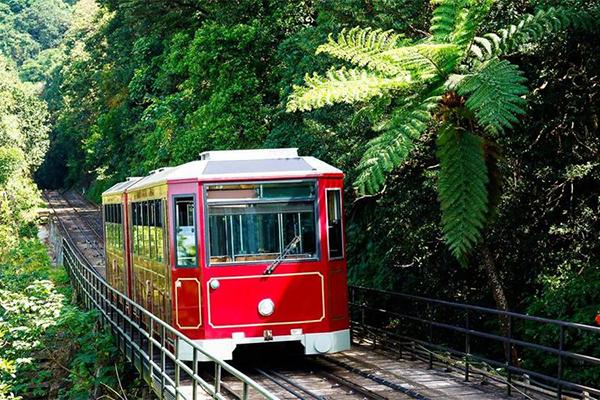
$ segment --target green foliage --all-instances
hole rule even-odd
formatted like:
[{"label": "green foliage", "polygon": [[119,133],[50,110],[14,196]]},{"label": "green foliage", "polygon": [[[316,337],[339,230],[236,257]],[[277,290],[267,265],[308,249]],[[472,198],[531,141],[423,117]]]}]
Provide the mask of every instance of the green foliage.
[{"label": "green foliage", "polygon": [[[595,325],[595,317],[600,314],[600,268],[595,263],[583,268],[572,269],[573,266],[564,266],[560,274],[555,276],[546,276],[542,278],[543,290],[539,296],[532,298],[527,310],[530,314],[588,325]],[[570,328],[565,330],[565,350],[596,357],[600,357],[600,352],[597,345],[597,334]],[[560,334],[558,328],[532,323],[523,325],[521,333],[525,339],[533,338],[537,343],[553,347],[557,347]],[[597,384],[600,376],[600,367],[589,365],[584,368],[578,367],[568,360],[563,367],[565,379],[579,382],[592,387]],[[557,357],[534,351],[526,351],[524,357],[525,363],[524,367],[552,374],[557,370],[558,363]]]},{"label": "green foliage", "polygon": [[442,223],[445,239],[451,251],[455,257],[463,262],[466,254],[481,238],[481,231],[485,223],[488,209],[488,194],[486,188],[489,180],[484,156],[483,141],[481,137],[470,132],[457,130],[452,124],[446,123],[440,129],[437,144],[437,155],[440,161],[440,169],[438,177],[438,189],[442,212]]},{"label": "green foliage", "polygon": [[305,77],[305,87],[296,86],[288,104],[288,111],[305,111],[340,102],[351,103],[368,100],[376,96],[381,96],[385,93],[390,92],[395,95],[408,89],[410,85],[410,75],[406,73],[389,78],[382,75],[365,70],[341,68],[337,70],[331,70],[323,77],[316,74]]},{"label": "green foliage", "polygon": [[466,107],[474,113],[479,124],[490,134],[498,134],[506,128],[512,128],[514,124],[518,122],[517,116],[525,113],[524,107],[527,102],[521,97],[529,92],[523,84],[526,80],[517,66],[505,60],[493,59],[476,68],[475,73],[464,77],[458,86],[457,91],[460,96],[467,96]]},{"label": "green foliage", "polygon": [[355,185],[361,193],[376,193],[386,181],[386,175],[408,158],[415,142],[427,128],[434,112],[440,100],[439,89],[432,91],[425,99],[414,96],[406,100],[405,104],[394,111],[390,119],[384,122],[380,129],[386,131],[368,142],[368,147],[358,166],[359,173]]},{"label": "green foliage", "polygon": [[34,58],[43,51],[58,45],[70,22],[71,12],[68,2],[60,0],[38,0],[34,1],[22,0],[13,1],[0,3],[0,53],[10,58],[20,65],[29,59]]},{"label": "green foliage", "polygon": [[97,312],[83,312],[68,301],[72,296],[68,278],[64,270],[51,266],[44,246],[36,239],[23,239],[10,249],[6,257],[0,261],[0,398],[8,398],[12,396],[83,399],[88,398],[95,388],[101,394],[106,386],[117,387],[114,364],[119,354],[109,333],[102,330],[97,326]]},{"label": "green foliage", "polygon": [[13,147],[0,147],[0,187],[5,185],[11,177],[24,170],[25,160],[24,155],[21,149]]},{"label": "green foliage", "polygon": [[0,147],[17,147],[27,156],[27,166],[30,171],[40,166],[48,146],[48,114],[46,104],[37,97],[37,89],[35,85],[21,82],[14,67],[10,62],[0,55],[0,96],[1,100],[0,105]]},{"label": "green foliage", "polygon": [[451,36],[456,30],[460,22],[459,21],[464,18],[464,14],[470,9],[467,7],[468,1],[464,0],[434,0],[430,2],[435,7],[432,14],[430,30],[433,39],[443,42],[451,41]]},{"label": "green foliage", "polygon": [[[497,134],[519,122],[517,116],[524,114],[525,79],[515,65],[495,57],[500,53],[493,48],[506,50],[520,41],[541,39],[540,34],[563,29],[568,26],[567,12],[560,12],[552,8],[533,17],[526,17],[525,22],[501,31],[502,41],[487,47],[492,58],[483,64],[473,55],[483,58],[477,51],[477,45],[469,46],[492,5],[490,1],[438,0],[431,3],[435,5],[431,21],[431,37],[424,40],[402,41],[393,32],[358,28],[342,31],[335,41],[330,35],[328,43],[319,47],[316,53],[326,53],[364,69],[357,70],[331,69],[325,78],[316,74],[306,75],[304,87],[295,85],[288,99],[288,111],[306,111],[338,103],[361,103],[377,97],[391,97],[388,113],[399,115],[405,129],[389,130],[369,142],[358,168],[363,169],[355,183],[360,194],[371,194],[379,190],[385,181],[385,175],[406,161],[414,138],[420,137],[430,116],[416,118],[411,109],[405,110],[401,97],[412,96],[423,99],[422,109],[435,108],[425,95],[430,85],[444,82],[447,93],[441,100],[442,118],[455,124],[455,128],[450,128],[447,121],[438,134],[438,155],[443,158],[439,191],[442,207],[442,228],[450,250],[460,260],[465,260],[466,255],[481,238],[486,215],[495,213],[489,207],[497,202],[488,202],[487,185],[489,180],[481,144],[475,145],[476,139],[482,142],[479,131],[472,128],[475,123],[488,133]],[[449,139],[448,131],[460,131],[465,124],[471,132],[457,143]],[[472,178],[473,187],[451,188],[452,184],[459,184]],[[547,24],[546,28],[536,36],[531,33],[541,24]],[[455,88],[467,101],[455,98]],[[460,155],[469,165],[462,165],[456,157]],[[482,168],[478,175],[473,175],[477,166]],[[485,39],[476,39],[478,44],[485,44]],[[403,81],[399,88],[394,79]]]},{"label": "green foliage", "polygon": [[569,8],[557,8],[551,7],[546,10],[539,10],[535,15],[529,14],[525,14],[516,24],[510,24],[507,28],[502,28],[495,33],[488,33],[482,36],[475,37],[473,43],[470,48],[470,53],[475,56],[480,60],[490,59],[490,58],[505,54],[517,49],[524,44],[538,42],[546,39],[548,34],[552,34],[566,29],[572,25],[590,30],[595,29],[595,23],[591,13],[580,10]]}]

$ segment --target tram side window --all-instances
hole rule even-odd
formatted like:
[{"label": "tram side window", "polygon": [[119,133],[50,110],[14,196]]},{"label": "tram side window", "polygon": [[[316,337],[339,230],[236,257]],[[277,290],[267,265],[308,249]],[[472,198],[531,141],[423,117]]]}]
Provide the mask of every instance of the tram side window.
[{"label": "tram side window", "polygon": [[195,209],[194,200],[193,196],[174,197],[175,215],[176,265],[180,267],[192,267],[196,266],[197,253],[196,238]]},{"label": "tram side window", "polygon": [[161,262],[165,259],[164,254],[163,214],[162,200],[149,200],[140,202],[132,203],[132,217],[133,225],[132,229],[133,239],[133,250],[136,255],[141,256],[149,260]]},{"label": "tram side window", "polygon": [[104,205],[105,227],[106,244],[109,247],[119,250],[123,248],[122,206],[119,204],[108,204]]},{"label": "tram side window", "polygon": [[341,258],[343,257],[343,238],[342,221],[341,196],[341,190],[337,189],[327,191],[327,212],[328,234],[328,241],[329,257],[330,259]]}]

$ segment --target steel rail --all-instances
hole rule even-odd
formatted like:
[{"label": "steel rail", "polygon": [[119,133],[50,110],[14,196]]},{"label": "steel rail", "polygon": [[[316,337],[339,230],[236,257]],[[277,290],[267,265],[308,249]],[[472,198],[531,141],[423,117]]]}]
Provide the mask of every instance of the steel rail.
[{"label": "steel rail", "polygon": [[[294,396],[295,397],[301,400],[304,400],[304,398],[300,393],[295,390],[290,388],[262,369],[256,368],[256,370],[259,374],[263,376],[275,384]],[[312,397],[320,400],[320,398],[315,396],[310,396]],[[295,387],[295,384],[291,386]],[[296,389],[298,389],[297,386]]]},{"label": "steel rail", "polygon": [[329,356],[320,356],[320,358],[330,363],[341,367],[349,371],[387,387],[404,394],[414,399],[421,400],[432,400],[432,399],[419,393],[415,390],[404,387],[401,385],[390,381],[375,374],[368,372],[362,370],[349,364]]},{"label": "steel rail", "polygon": [[[83,216],[83,213],[77,209],[75,205],[69,200],[65,194],[61,194],[61,196],[67,203],[70,207],[90,229],[91,232],[95,235],[98,240],[98,242],[103,242],[103,238],[101,234],[87,221],[85,221],[89,218],[87,216]],[[95,245],[96,249],[100,252],[102,252],[99,246]],[[101,209],[96,211],[91,211],[93,212],[97,212],[102,213]]]},{"label": "steel rail", "polygon": [[[72,237],[69,231],[66,227],[64,223],[58,215],[54,206],[50,203],[50,199],[47,192],[44,190],[43,194],[52,210],[52,212],[61,229],[63,233],[67,238],[70,243],[75,243],[75,241]],[[93,268],[85,256],[77,246],[73,246],[75,247],[74,251],[78,253],[81,261],[87,266]]]},{"label": "steel rail", "polygon": [[347,379],[336,374],[325,371],[317,371],[316,374],[323,376],[326,378],[335,382],[339,385],[345,387],[362,395],[364,398],[374,400],[388,400],[387,398],[373,391],[351,381]]}]

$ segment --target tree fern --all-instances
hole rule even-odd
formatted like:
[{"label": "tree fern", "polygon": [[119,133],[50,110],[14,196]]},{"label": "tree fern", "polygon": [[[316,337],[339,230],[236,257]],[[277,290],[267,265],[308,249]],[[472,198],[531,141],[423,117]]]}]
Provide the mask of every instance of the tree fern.
[{"label": "tree fern", "polygon": [[331,69],[324,77],[317,74],[305,76],[305,86],[294,86],[294,91],[290,97],[287,107],[287,111],[307,111],[312,109],[343,102],[350,103],[367,100],[373,97],[382,95],[388,92],[408,89],[412,83],[410,75],[406,73],[397,75],[393,77],[387,77],[380,74],[361,69],[348,69],[342,68],[337,70]]},{"label": "tree fern", "polygon": [[474,73],[463,78],[458,86],[458,94],[468,97],[465,104],[474,113],[479,124],[483,126],[487,132],[494,134],[500,132],[505,128],[509,128],[518,121],[517,116],[523,114],[526,101],[520,97],[528,92],[527,88],[522,83],[526,81],[520,70],[513,64],[504,60],[493,59],[481,65]]},{"label": "tree fern", "polygon": [[[359,175],[354,184],[360,194],[378,192],[384,184],[387,175],[406,160],[419,137],[432,125],[431,121],[444,121],[439,133],[437,154],[440,160],[439,189],[444,237],[454,255],[464,261],[466,253],[481,239],[483,226],[492,215],[500,196],[501,178],[497,164],[497,150],[492,141],[493,136],[514,125],[525,110],[525,79],[517,66],[498,58],[526,43],[544,40],[547,33],[570,27],[596,27],[598,21],[592,13],[566,8],[553,8],[525,16],[522,20],[495,33],[476,36],[481,23],[488,13],[493,0],[433,0],[434,7],[429,36],[420,40],[408,40],[393,32],[363,28],[344,30],[336,37],[331,36],[317,51],[354,65],[359,69],[330,70],[325,77],[317,75],[307,76],[305,86],[295,86],[287,106],[288,111],[307,110],[341,102],[351,103],[369,101],[381,96],[390,117],[377,137],[368,142],[358,168]],[[486,139],[463,129],[460,125],[485,131]],[[430,88],[434,85],[441,87],[432,93]]]},{"label": "tree fern", "polygon": [[464,260],[467,253],[481,238],[481,230],[485,223],[488,210],[488,197],[486,186],[489,180],[484,155],[482,138],[469,132],[458,130],[451,123],[445,123],[440,130],[437,142],[437,155],[440,161],[440,167],[438,179],[438,190],[442,213],[442,227],[444,238],[453,254],[460,260]]},{"label": "tree fern", "polygon": [[354,185],[360,194],[374,193],[380,190],[385,182],[387,174],[405,161],[413,147],[414,143],[427,128],[433,113],[438,105],[441,98],[441,90],[437,88],[424,98],[420,96],[414,96],[406,101],[404,105],[393,113],[392,117],[383,127],[383,133],[369,142],[366,151],[358,165],[359,175]]}]

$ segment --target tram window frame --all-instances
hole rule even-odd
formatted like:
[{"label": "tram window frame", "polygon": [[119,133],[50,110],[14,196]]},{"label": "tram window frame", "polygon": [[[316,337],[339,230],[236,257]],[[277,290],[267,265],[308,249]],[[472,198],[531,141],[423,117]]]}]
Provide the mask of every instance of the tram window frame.
[{"label": "tram window frame", "polygon": [[163,219],[162,210],[162,201],[163,200],[159,199],[154,200],[155,225],[153,230],[154,234],[154,238],[156,245],[155,260],[158,262],[164,262],[164,236],[162,220]]},{"label": "tram window frame", "polygon": [[[179,194],[171,196],[173,207],[173,226],[174,256],[174,263],[176,268],[198,268],[199,264],[199,258],[198,223],[198,219],[197,215],[198,211],[196,198],[196,194]],[[177,201],[183,199],[189,199],[190,197],[192,201],[193,209],[192,215],[193,221],[192,225],[194,237],[195,255],[193,265],[188,265],[180,264],[180,259],[177,248],[178,244],[177,236],[177,232],[179,225]]]},{"label": "tram window frame", "polygon": [[[328,260],[337,260],[344,259],[345,255],[344,227],[343,208],[342,188],[325,188],[326,224],[327,240]],[[338,217],[339,223],[339,232],[337,233],[339,242],[339,253],[332,254],[332,230],[334,227],[330,225],[330,201],[329,194],[333,193],[334,205],[334,213],[339,213]]]}]

